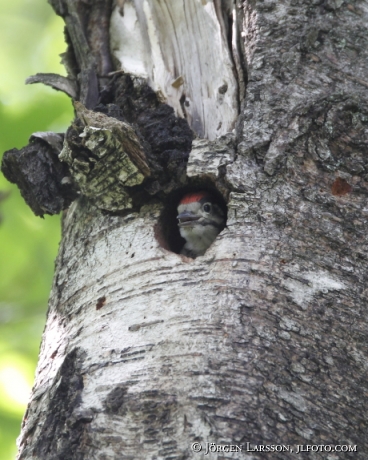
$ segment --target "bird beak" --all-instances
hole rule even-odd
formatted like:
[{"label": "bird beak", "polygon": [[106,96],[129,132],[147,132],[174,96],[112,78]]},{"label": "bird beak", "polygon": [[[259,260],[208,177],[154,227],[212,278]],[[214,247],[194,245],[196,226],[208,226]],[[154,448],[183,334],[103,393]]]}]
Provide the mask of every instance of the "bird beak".
[{"label": "bird beak", "polygon": [[179,221],[179,226],[190,226],[191,222],[196,221],[200,219],[200,216],[197,215],[189,211],[184,211],[177,216],[177,218]]}]

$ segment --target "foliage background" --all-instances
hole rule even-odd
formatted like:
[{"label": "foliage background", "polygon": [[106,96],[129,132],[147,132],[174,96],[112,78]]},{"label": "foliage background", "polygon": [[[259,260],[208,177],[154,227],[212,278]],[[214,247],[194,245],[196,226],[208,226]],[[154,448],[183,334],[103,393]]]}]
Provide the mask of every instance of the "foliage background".
[{"label": "foliage background", "polygon": [[[21,420],[25,410],[34,375],[41,336],[44,324],[48,297],[52,281],[53,267],[60,235],[60,218],[56,216],[43,219],[35,217],[25,204],[16,187],[11,184],[0,174],[0,454],[1,460],[14,460],[16,453],[15,440],[19,433]],[[59,56],[65,49],[63,34],[63,21],[57,17],[45,0],[0,0],[1,11],[0,20],[0,59],[2,71],[0,75],[0,153],[15,147],[19,148],[27,144],[29,136],[36,131],[65,131],[73,115],[70,100],[65,96],[41,85],[24,86],[24,79],[38,72],[53,72],[65,75]]]}]

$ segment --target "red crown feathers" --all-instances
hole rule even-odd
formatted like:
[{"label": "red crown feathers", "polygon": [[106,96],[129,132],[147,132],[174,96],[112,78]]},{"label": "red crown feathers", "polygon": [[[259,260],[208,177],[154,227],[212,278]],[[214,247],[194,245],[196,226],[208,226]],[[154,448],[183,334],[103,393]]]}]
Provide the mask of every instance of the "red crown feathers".
[{"label": "red crown feathers", "polygon": [[209,198],[210,197],[208,193],[204,191],[199,191],[201,192],[194,192],[184,195],[179,204],[188,204],[194,202],[199,202],[202,198],[207,197]]}]

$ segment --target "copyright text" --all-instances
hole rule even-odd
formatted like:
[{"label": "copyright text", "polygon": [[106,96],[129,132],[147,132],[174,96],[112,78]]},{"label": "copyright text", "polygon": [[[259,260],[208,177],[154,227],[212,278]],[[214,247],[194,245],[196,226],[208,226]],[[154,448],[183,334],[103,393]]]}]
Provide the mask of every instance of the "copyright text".
[{"label": "copyright text", "polygon": [[192,451],[198,453],[203,451],[205,455],[222,452],[226,453],[235,452],[289,452],[299,454],[310,452],[357,452],[357,445],[298,445],[294,446],[286,445],[278,445],[254,444],[247,442],[244,444],[222,444],[193,442],[191,446]]}]

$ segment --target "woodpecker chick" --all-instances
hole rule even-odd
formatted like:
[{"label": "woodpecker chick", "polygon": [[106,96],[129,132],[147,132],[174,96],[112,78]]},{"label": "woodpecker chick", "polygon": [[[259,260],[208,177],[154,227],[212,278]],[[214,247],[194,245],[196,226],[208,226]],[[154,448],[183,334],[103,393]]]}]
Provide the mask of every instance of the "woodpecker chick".
[{"label": "woodpecker chick", "polygon": [[205,252],[215,239],[219,233],[225,226],[225,219],[223,211],[214,198],[208,192],[202,191],[187,194],[183,196],[177,208],[178,214],[177,218],[180,233],[186,242],[181,252],[181,254],[194,258],[205,253]]}]

